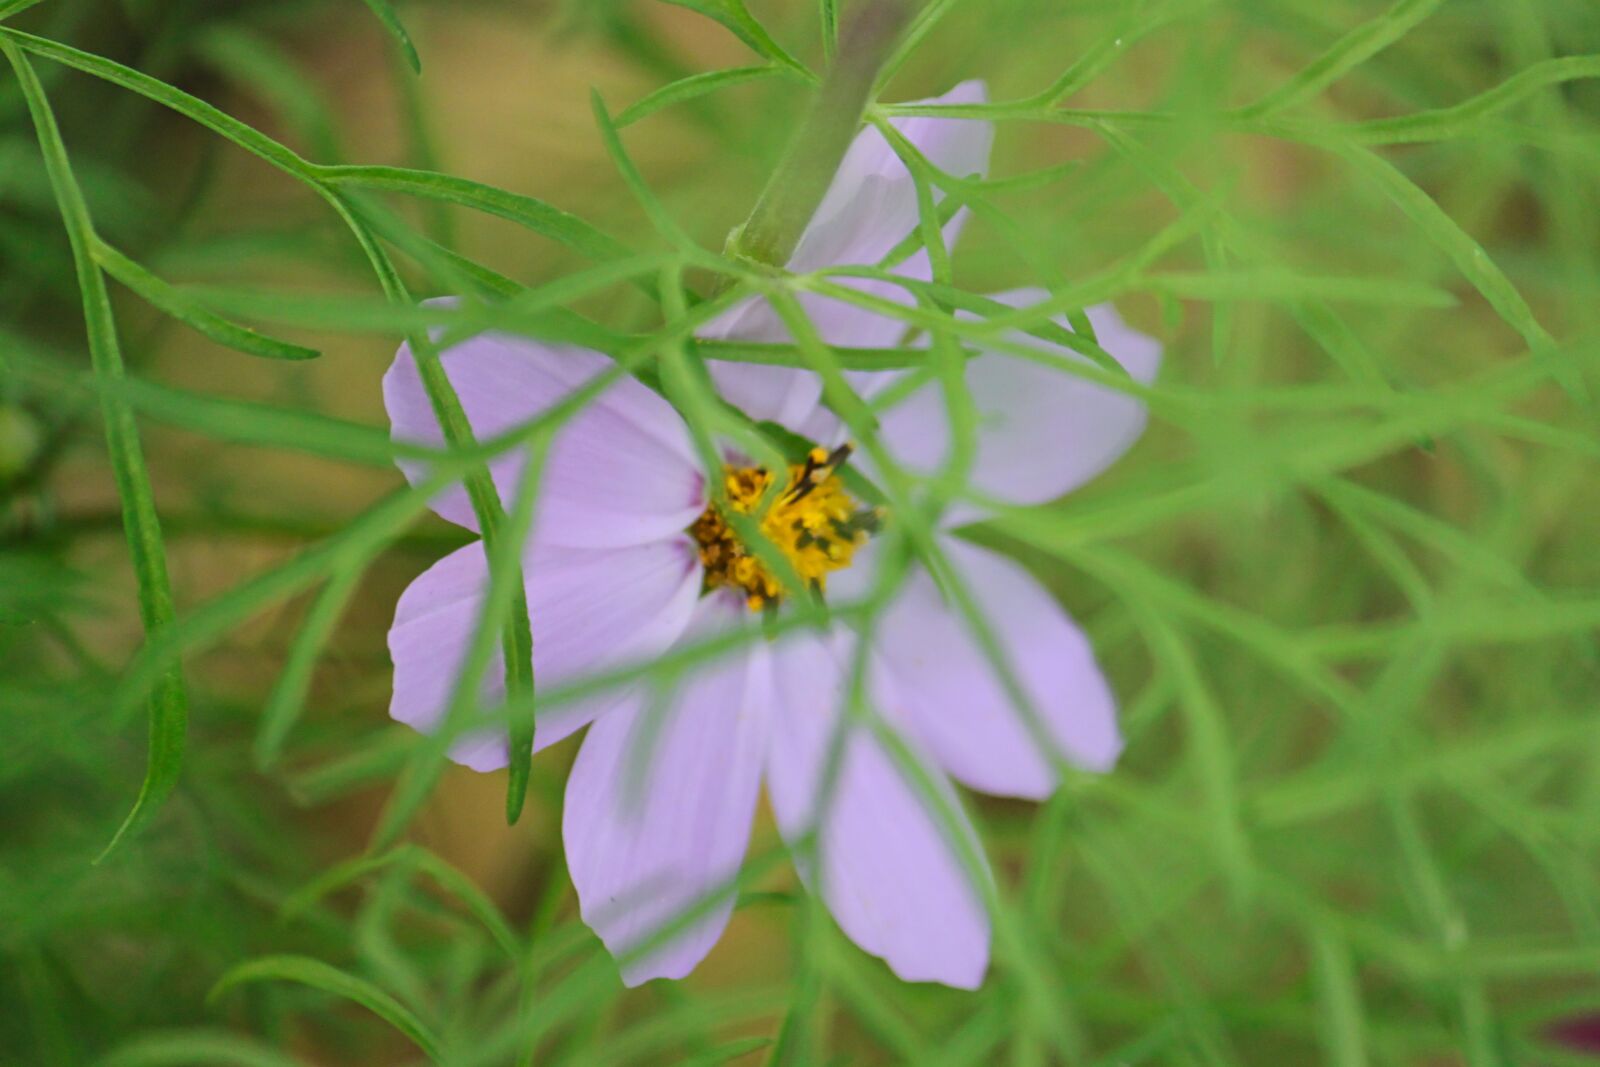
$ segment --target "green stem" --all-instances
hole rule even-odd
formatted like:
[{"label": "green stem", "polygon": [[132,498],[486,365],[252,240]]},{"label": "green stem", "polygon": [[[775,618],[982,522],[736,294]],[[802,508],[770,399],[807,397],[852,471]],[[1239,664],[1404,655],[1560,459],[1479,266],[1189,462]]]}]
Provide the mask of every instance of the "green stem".
[{"label": "green stem", "polygon": [[917,7],[916,0],[862,0],[841,33],[837,53],[808,113],[794,132],[783,157],[746,222],[729,237],[728,253],[739,258],[780,268],[787,263],[858,130],[879,70]]}]

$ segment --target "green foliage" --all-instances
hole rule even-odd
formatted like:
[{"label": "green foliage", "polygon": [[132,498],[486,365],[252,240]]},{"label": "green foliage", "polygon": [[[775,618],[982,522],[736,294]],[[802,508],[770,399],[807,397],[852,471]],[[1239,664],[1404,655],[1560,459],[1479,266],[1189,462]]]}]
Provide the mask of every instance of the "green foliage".
[{"label": "green foliage", "polygon": [[[779,158],[773,128],[803,112],[861,3],[606,0],[552,15],[469,2],[176,4],[162,0],[9,0],[0,9],[0,579],[0,1062],[31,1064],[559,1063],[1272,1064],[1578,1063],[1540,1036],[1549,1020],[1600,1010],[1599,542],[1594,396],[1600,339],[1600,23],[1566,1],[931,0],[889,53],[865,120],[884,131],[919,183],[920,226],[886,262],[791,276],[720,252]],[[537,510],[537,476],[501,501],[484,465],[517,449],[538,463],[554,432],[614,377],[633,374],[676,404],[708,455],[719,437],[777,461],[805,444],[723,406],[706,385],[713,359],[811,368],[881,477],[851,487],[893,509],[885,583],[860,604],[806,605],[773,621],[775,633],[845,617],[869,631],[904,566],[920,558],[972,622],[1029,728],[1041,728],[991,624],[942,564],[929,508],[965,499],[976,421],[960,367],[981,346],[1007,350],[1145,400],[1147,439],[1096,484],[1047,508],[1006,509],[970,535],[1023,559],[1086,627],[1119,695],[1129,750],[1112,775],[1076,774],[1042,807],[966,799],[982,840],[960,838],[995,923],[995,966],[976,994],[903,984],[844,940],[762,831],[739,878],[736,927],[696,979],[630,991],[579,917],[559,856],[563,752],[530,755],[533,719],[626,680],[663,686],[754,638],[728,634],[580,682],[535,685],[519,548]],[[425,517],[431,495],[465,478],[487,539],[493,581],[442,731],[422,738],[390,723],[384,636],[399,588],[464,537]],[[516,182],[455,164],[475,120],[450,93],[461,46],[487,27],[537,48],[606,56],[592,100],[533,63],[491,83],[508,100],[534,95],[588,161],[566,184],[533,152]],[[476,440],[436,359],[439,349],[489,330],[593,347],[617,365],[557,409],[490,439]],[[865,399],[847,371],[907,367],[944,388],[955,446],[945,468],[919,479],[881,448],[876,421],[900,390]],[[402,339],[416,350],[449,443],[433,450],[393,441],[378,420],[377,377]],[[990,119],[1000,132],[989,177],[941,173],[888,120],[929,113]],[[514,767],[469,822],[429,830],[479,791],[447,768],[449,744],[487,711],[513,731]],[[876,349],[829,347],[805,316],[801,295],[818,293],[892,316],[931,342]],[[1083,308],[1109,299],[1167,346],[1157,385],[1133,383],[1088,330]],[[794,343],[706,341],[696,329],[752,294],[771,301]],[[384,86],[403,143],[356,157],[375,141],[341,88]],[[971,76],[989,80],[992,103],[942,108],[904,104]],[[948,821],[951,802],[884,730],[898,767]],[[1019,311],[982,294],[1044,285],[1048,300]],[[933,280],[907,284],[887,271],[925,248]],[[479,681],[508,669],[505,703],[479,709]],[[395,459],[434,460],[430,481],[404,488]],[[849,286],[861,277],[903,286],[906,306]],[[971,213],[961,245],[943,244],[955,210]],[[854,717],[881,727],[857,684]],[[1017,343],[1016,330],[1086,358]],[[509,875],[472,846],[505,850]]]},{"label": "green foliage", "polygon": [[[109,384],[119,381],[125,372],[107,288],[95,255],[99,245],[84,197],[74,175],[52,111],[30,63],[12,44],[0,44],[12,67],[38,136],[44,165],[65,222],[82,297],[89,353],[96,377]],[[174,611],[164,544],[138,431],[126,404],[107,392],[102,407],[108,448],[123,514],[123,523],[138,585],[140,613],[146,636],[156,638],[172,624]],[[149,752],[146,774],[131,812],[107,848],[141,824],[175,787],[183,756],[189,699],[178,666],[174,663],[156,680],[149,695]]]}]

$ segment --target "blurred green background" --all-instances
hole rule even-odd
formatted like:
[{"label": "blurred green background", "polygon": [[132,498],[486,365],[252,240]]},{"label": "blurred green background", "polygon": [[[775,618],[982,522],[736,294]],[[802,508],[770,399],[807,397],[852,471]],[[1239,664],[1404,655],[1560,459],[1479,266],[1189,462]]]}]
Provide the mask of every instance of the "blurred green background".
[{"label": "blurred green background", "polygon": [[[1113,776],[1072,781],[1047,805],[973,802],[1022,953],[1003,948],[977,994],[901,984],[808,908],[783,863],[760,875],[718,948],[690,980],[627,991],[577,912],[561,861],[559,803],[572,742],[536,758],[527,813],[507,827],[504,776],[448,770],[394,848],[369,849],[417,739],[389,720],[386,632],[399,591],[462,535],[430,518],[382,540],[326,638],[299,721],[268,742],[262,728],[315,596],[299,585],[230,617],[201,610],[333,537],[402,482],[394,469],[287,446],[306,412],[387,430],[378,383],[401,335],[351,234],[313,189],[155,101],[29,47],[99,236],[170,286],[110,289],[130,378],[160,387],[136,403],[179,618],[201,617],[206,635],[188,655],[189,744],[177,789],[146,825],[97,865],[146,772],[144,709],[122,712],[116,688],[143,635],[65,229],[16,76],[0,71],[0,1064],[389,1064],[422,1061],[413,1020],[446,1063],[1387,1064],[1407,1067],[1600,1062],[1546,1039],[1548,1020],[1600,1013],[1600,359],[1600,11],[1588,0],[958,0],[933,4],[883,100],[915,99],[982,76],[996,101],[1030,101],[1001,120],[990,188],[955,257],[956,280],[976,292],[1106,277],[1123,314],[1169,346],[1145,440],[1110,473],[1062,504],[1000,521],[978,534],[1024,559],[1087,627],[1119,693],[1129,749]],[[319,163],[376,163],[441,171],[550,202],[636,247],[661,247],[606,153],[588,101],[596,87],[614,113],[694,73],[763,64],[745,16],[803,64],[820,69],[823,2],[409,2],[395,9],[421,61],[420,77],[376,8],[351,0],[8,0],[0,26],[117,61],[197,97]],[[754,200],[809,92],[801,78],[765,73],[645,114],[623,131],[631,157],[679,221],[713,252]],[[528,287],[585,267],[584,258],[503,216],[401,194],[369,204],[400,251],[424,238]],[[190,328],[172,308],[203,308],[323,353],[306,363],[256,359]],[[646,329],[658,309],[622,286],[575,305],[612,328]],[[449,274],[427,256],[398,259],[413,294],[449,292]],[[778,844],[763,813],[752,856]]]}]

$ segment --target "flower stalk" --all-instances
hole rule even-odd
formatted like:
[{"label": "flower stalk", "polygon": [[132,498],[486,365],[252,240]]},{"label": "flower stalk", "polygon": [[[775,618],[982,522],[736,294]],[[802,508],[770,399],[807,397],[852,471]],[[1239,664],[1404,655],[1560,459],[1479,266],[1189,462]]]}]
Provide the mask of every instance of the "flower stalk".
[{"label": "flower stalk", "polygon": [[787,263],[857,132],[879,72],[914,13],[918,0],[862,0],[840,33],[839,44],[832,63],[803,121],[796,127],[783,156],[747,220],[730,235],[726,252],[737,258],[778,268]]}]

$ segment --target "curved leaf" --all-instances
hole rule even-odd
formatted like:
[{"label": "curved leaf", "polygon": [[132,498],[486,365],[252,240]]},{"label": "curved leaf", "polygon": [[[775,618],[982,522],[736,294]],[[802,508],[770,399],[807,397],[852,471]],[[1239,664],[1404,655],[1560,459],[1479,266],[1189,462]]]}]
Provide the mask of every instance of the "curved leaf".
[{"label": "curved leaf", "polygon": [[320,356],[319,350],[273,338],[224,318],[205,308],[179,288],[168,283],[105,242],[97,240],[94,247],[95,258],[106,272],[153,306],[222,345],[263,358],[286,360],[304,360]]},{"label": "curved leaf", "polygon": [[420,57],[409,35],[388,0],[363,0],[369,8],[395,40],[413,71],[417,74],[421,73]]},{"label": "curved leaf", "polygon": [[315,167],[316,178],[328,184],[397,192],[462,205],[515,222],[597,260],[620,258],[630,254],[628,248],[580,218],[533,197],[515,193],[482,183],[447,174],[381,165],[332,165]]},{"label": "curved leaf", "polygon": [[655,90],[620,112],[614,121],[615,127],[619,129],[663,108],[708,94],[719,89],[785,72],[784,68],[774,65],[762,65],[705,72],[680,79]]},{"label": "curved leaf", "polygon": [[213,1000],[239,985],[267,981],[288,981],[305,985],[358,1004],[380,1017],[409,1038],[434,1061],[442,1061],[442,1048],[437,1038],[417,1016],[397,1000],[372,983],[309,957],[282,955],[264,957],[244,963],[226,973],[211,990],[208,999]]},{"label": "curved leaf", "polygon": [[765,28],[748,10],[743,0],[664,0],[673,5],[693,10],[721,24],[757,53],[796,72],[809,80],[815,81],[815,75],[803,64],[776,42]]}]

